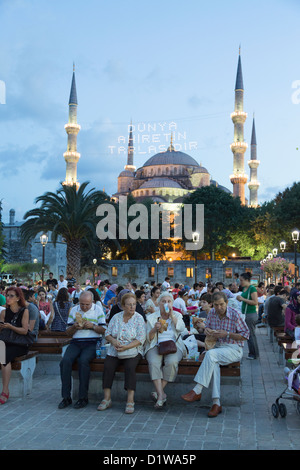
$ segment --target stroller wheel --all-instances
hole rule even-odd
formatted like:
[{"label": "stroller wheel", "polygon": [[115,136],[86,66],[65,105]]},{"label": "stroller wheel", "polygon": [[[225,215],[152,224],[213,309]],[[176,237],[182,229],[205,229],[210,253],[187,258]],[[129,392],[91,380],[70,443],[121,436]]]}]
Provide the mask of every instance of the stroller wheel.
[{"label": "stroller wheel", "polygon": [[279,405],[279,411],[280,415],[282,418],[286,417],[287,413],[287,409],[285,404],[281,403]]},{"label": "stroller wheel", "polygon": [[273,403],[271,408],[272,414],[274,418],[278,418],[279,414],[279,406],[275,403]]}]

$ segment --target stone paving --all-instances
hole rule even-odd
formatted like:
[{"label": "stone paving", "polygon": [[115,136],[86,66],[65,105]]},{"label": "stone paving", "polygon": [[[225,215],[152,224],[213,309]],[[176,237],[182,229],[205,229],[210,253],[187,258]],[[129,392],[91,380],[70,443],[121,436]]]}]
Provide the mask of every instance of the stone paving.
[{"label": "stone paving", "polygon": [[243,403],[239,406],[226,406],[217,418],[211,419],[207,417],[208,408],[200,403],[173,405],[169,405],[162,411],[155,411],[152,404],[138,405],[133,415],[124,414],[125,403],[114,403],[113,407],[103,412],[97,412],[95,404],[90,404],[84,409],[76,410],[71,407],[59,411],[57,406],[60,401],[60,376],[47,376],[35,377],[32,394],[25,399],[11,399],[4,405],[0,407],[0,450],[7,450],[164,450],[192,451],[201,450],[295,450],[300,448],[300,418],[294,402],[285,400],[288,415],[284,418],[273,418],[271,411],[271,405],[284,389],[283,366],[279,366],[267,333],[267,329],[257,329],[260,352],[260,359],[253,361],[246,360],[248,350],[246,344],[241,368],[242,382],[241,390]]}]

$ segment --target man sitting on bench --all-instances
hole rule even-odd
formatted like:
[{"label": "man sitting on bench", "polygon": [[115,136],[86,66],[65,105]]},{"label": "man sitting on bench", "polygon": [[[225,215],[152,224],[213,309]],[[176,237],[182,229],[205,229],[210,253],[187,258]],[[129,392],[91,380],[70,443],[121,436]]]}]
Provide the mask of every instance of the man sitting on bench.
[{"label": "man sitting on bench", "polygon": [[213,381],[212,394],[213,404],[208,414],[209,417],[215,417],[222,412],[222,408],[220,404],[220,365],[226,365],[234,362],[238,362],[242,359],[244,342],[249,338],[249,330],[245,322],[238,311],[228,306],[228,300],[225,292],[215,292],[212,296],[213,307],[209,313],[206,322],[205,334],[212,339],[216,340],[216,344],[213,348],[206,351],[203,361],[194,379],[197,384],[193,389],[182,397],[185,401],[190,402],[199,401],[201,398],[201,394],[203,387],[208,387],[212,377]]},{"label": "man sitting on bench", "polygon": [[90,372],[90,361],[96,357],[96,344],[100,337],[106,331],[105,315],[101,306],[93,304],[93,295],[89,290],[82,293],[79,300],[79,304],[72,308],[69,314],[67,334],[73,337],[71,342],[66,351],[60,364],[62,387],[62,400],[58,407],[62,409],[72,404],[71,395],[71,384],[72,366],[74,361],[78,360],[79,382],[79,398],[73,407],[77,409],[85,407],[88,403],[88,391]]}]

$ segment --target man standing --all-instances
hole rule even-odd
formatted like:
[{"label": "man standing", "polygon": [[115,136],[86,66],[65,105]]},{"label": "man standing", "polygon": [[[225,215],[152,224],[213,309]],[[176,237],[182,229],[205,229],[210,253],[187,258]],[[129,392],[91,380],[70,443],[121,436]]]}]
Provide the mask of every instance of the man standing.
[{"label": "man standing", "polygon": [[58,286],[58,290],[63,287],[67,288],[68,285],[67,280],[64,279],[64,275],[61,274],[59,277]]},{"label": "man standing", "polygon": [[197,384],[190,392],[181,396],[186,402],[200,401],[203,387],[209,387],[211,379],[213,380],[212,395],[213,404],[208,414],[209,417],[215,417],[222,412],[222,408],[220,404],[220,365],[225,365],[242,360],[244,341],[249,339],[249,330],[245,322],[241,317],[239,312],[228,305],[228,300],[225,292],[215,292],[212,296],[213,307],[207,316],[205,334],[217,340],[216,344],[214,348],[206,351],[203,361],[194,379]]},{"label": "man standing", "polygon": [[279,292],[276,290],[274,297],[270,297],[268,305],[268,314],[267,321],[270,327],[277,327],[285,325],[285,310],[287,306],[287,300],[290,294],[286,290],[281,288]]},{"label": "man standing", "polygon": [[76,359],[78,363],[79,383],[79,398],[73,407],[77,409],[85,407],[88,403],[88,391],[90,372],[90,361],[96,357],[96,344],[99,339],[105,332],[106,326],[104,313],[102,307],[93,304],[93,294],[88,291],[83,291],[79,300],[79,304],[71,309],[68,320],[69,327],[66,331],[68,335],[72,336],[72,340],[67,349],[60,364],[62,387],[62,400],[58,407],[62,409],[72,404],[71,393],[71,385],[72,366]]},{"label": "man standing", "polygon": [[58,283],[57,279],[53,278],[53,274],[51,271],[49,274],[49,279],[47,279],[46,284],[49,292],[50,288],[50,286],[48,285],[53,284],[55,287],[56,288]]}]

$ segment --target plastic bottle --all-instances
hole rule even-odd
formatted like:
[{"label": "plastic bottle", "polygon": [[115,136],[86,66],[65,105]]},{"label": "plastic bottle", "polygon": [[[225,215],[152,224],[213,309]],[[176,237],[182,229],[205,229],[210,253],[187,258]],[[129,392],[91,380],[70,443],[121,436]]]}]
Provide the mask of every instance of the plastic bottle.
[{"label": "plastic bottle", "polygon": [[101,356],[101,341],[98,340],[96,344],[96,358],[100,358]]},{"label": "plastic bottle", "polygon": [[166,302],[164,305],[165,312],[168,313],[169,313],[170,309],[169,310],[169,306]]}]

